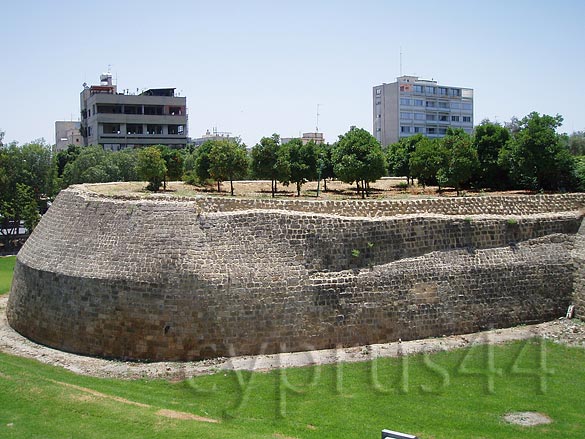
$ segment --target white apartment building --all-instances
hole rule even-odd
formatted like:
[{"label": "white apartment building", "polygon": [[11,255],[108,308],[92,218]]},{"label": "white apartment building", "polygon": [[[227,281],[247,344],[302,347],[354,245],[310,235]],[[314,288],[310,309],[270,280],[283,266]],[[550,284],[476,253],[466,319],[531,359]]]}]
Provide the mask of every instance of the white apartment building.
[{"label": "white apartment building", "polygon": [[414,76],[400,76],[395,83],[384,84],[373,87],[373,133],[377,140],[384,146],[397,142],[400,138],[407,137],[420,133],[431,138],[436,137],[443,137],[449,127],[460,128],[471,134],[473,127],[473,89],[460,87],[440,85],[434,80],[424,80]]}]

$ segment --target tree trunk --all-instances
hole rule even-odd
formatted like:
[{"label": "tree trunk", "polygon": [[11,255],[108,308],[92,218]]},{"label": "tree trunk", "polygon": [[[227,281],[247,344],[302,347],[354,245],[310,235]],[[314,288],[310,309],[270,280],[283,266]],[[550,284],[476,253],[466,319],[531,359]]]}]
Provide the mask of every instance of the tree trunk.
[{"label": "tree trunk", "polygon": [[272,198],[275,198],[276,186],[276,182],[273,178],[271,181],[271,194]]},{"label": "tree trunk", "polygon": [[327,184],[326,186],[327,179],[325,178],[323,179],[324,187],[324,192],[327,192]]},{"label": "tree trunk", "polygon": [[365,199],[366,191],[366,185],[365,181],[362,180],[362,197],[360,198]]},{"label": "tree trunk", "polygon": [[233,181],[230,177],[230,186],[231,196],[234,196],[234,194]]},{"label": "tree trunk", "polygon": [[360,186],[359,182],[360,184],[359,180],[356,180],[356,184],[358,196],[360,193]]},{"label": "tree trunk", "polygon": [[217,180],[217,191],[220,192],[220,180]]},{"label": "tree trunk", "polygon": [[300,197],[301,187],[301,186],[300,182],[295,183],[297,184],[297,196]]}]

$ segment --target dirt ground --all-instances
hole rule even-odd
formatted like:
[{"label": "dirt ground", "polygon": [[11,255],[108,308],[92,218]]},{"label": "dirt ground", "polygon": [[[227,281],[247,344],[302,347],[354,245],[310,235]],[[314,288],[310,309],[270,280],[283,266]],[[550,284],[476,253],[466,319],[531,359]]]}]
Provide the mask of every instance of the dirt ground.
[{"label": "dirt ground", "polygon": [[[439,192],[437,187],[433,186],[422,187],[417,185],[405,187],[406,179],[395,177],[385,177],[370,185],[369,199],[392,199],[442,197],[452,197],[457,196],[455,190],[449,189]],[[201,195],[230,196],[230,182],[223,182],[220,186],[221,191],[217,192],[217,185],[195,186],[186,184],[182,182],[169,182],[166,190],[161,190],[157,196],[190,196]],[[114,183],[93,184],[89,186],[90,190],[106,195],[134,195],[139,194],[146,197],[151,194],[145,190],[146,182],[118,182]],[[271,182],[267,180],[234,181],[234,196],[239,197],[264,198],[271,197]],[[326,182],[327,190],[325,192],[323,180],[319,186],[319,199],[357,199],[361,197],[354,186],[335,180]],[[520,190],[500,192],[492,191],[468,190],[461,193],[465,196],[480,196],[521,195],[530,194],[533,192]],[[296,198],[296,186],[292,184],[287,186],[278,183],[276,198]],[[317,199],[317,182],[307,182],[302,186],[301,197],[312,199]]]},{"label": "dirt ground", "polygon": [[129,379],[150,378],[167,379],[172,381],[186,379],[190,377],[231,370],[244,370],[267,371],[279,368],[331,364],[339,362],[361,362],[383,357],[395,357],[425,352],[429,353],[462,348],[476,344],[489,343],[497,344],[537,337],[542,337],[558,343],[585,348],[585,323],[578,320],[559,319],[541,324],[494,330],[471,334],[448,336],[437,338],[314,351],[222,358],[192,362],[161,362],[153,363],[107,360],[68,353],[37,344],[20,335],[9,326],[6,317],[6,308],[8,296],[0,297],[0,351],[13,355],[34,359],[43,363],[61,367],[79,374],[107,378]]}]

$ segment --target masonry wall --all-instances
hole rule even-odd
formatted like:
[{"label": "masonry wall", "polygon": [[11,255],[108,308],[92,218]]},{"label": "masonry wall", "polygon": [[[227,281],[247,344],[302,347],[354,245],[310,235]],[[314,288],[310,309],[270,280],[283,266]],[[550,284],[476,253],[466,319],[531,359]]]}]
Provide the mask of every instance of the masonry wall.
[{"label": "masonry wall", "polygon": [[534,197],[469,198],[388,202],[289,202],[282,200],[250,200],[204,197],[174,201],[111,198],[94,195],[86,187],[63,190],[19,254],[8,306],[8,320],[16,330],[34,340],[66,351],[108,357],[149,360],[186,360],[219,356],[355,345],[457,333],[542,321],[563,315],[579,285],[576,258],[584,194]]}]

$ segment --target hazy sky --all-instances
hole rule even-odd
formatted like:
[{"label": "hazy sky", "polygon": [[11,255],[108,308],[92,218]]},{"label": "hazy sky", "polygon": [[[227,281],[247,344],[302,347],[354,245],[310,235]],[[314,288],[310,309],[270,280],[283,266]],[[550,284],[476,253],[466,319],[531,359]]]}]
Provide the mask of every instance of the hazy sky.
[{"label": "hazy sky", "polygon": [[240,136],[250,146],[275,131],[285,138],[315,130],[317,105],[320,104],[319,130],[324,132],[327,141],[333,142],[352,125],[372,130],[372,86],[392,82],[400,73],[400,46],[402,50],[402,72],[428,79],[433,78],[446,85],[469,87],[475,89],[475,123],[485,118],[502,121],[534,111],[561,115],[566,119],[561,131],[585,130],[585,4],[582,0],[400,1],[363,0],[345,1],[134,1],[3,1],[0,10],[0,52],[2,59],[0,99],[0,129],[6,132],[5,140],[23,143],[41,137],[54,144],[54,120],[78,120],[81,83],[99,84],[99,75],[110,67],[119,89],[174,87],[187,98],[190,137],[198,137],[212,127]]}]

